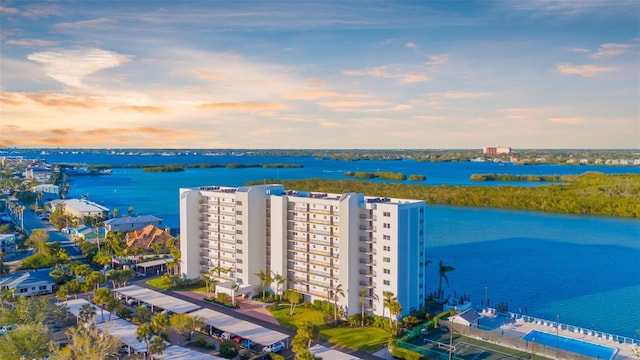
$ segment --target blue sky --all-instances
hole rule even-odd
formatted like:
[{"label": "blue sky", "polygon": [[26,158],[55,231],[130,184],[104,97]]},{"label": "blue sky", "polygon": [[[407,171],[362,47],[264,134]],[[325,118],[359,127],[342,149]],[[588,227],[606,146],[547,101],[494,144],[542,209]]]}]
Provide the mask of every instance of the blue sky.
[{"label": "blue sky", "polygon": [[313,1],[4,1],[0,2],[0,147],[207,148],[480,148],[484,146],[509,146],[517,148],[640,148],[640,27],[640,2],[636,1]]}]

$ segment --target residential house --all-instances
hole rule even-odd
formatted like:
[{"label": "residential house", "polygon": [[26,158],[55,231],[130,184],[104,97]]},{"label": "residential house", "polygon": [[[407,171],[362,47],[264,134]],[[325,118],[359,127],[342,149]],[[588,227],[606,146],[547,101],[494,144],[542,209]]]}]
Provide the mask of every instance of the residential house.
[{"label": "residential house", "polygon": [[163,219],[152,215],[142,215],[140,216],[115,218],[104,221],[104,224],[107,232],[116,231],[130,232],[130,231],[142,229],[149,225],[160,227],[162,223]]},{"label": "residential house", "polygon": [[45,294],[52,294],[55,283],[53,279],[49,274],[52,269],[40,269],[34,271],[15,273],[0,278],[0,291],[9,291],[13,292],[14,296],[29,296]]},{"label": "residential house", "polygon": [[169,239],[174,239],[168,232],[153,225],[149,225],[144,228],[139,230],[135,230],[126,234],[126,239],[127,247],[131,249],[141,248],[144,249],[153,249],[153,244],[161,244],[164,249]]}]

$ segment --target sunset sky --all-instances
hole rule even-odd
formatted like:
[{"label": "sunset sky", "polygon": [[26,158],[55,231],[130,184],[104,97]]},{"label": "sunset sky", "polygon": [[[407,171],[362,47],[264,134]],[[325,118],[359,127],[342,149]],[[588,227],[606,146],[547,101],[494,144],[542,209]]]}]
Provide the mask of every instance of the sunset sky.
[{"label": "sunset sky", "polygon": [[640,1],[596,1],[302,1],[18,1],[0,1],[0,147],[137,148],[479,148],[486,146],[510,146],[514,148],[640,148]]}]

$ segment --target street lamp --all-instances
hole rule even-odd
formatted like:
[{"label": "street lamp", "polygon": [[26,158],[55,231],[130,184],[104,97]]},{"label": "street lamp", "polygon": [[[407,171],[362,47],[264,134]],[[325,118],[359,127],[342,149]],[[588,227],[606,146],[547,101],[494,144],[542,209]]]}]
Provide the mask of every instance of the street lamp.
[{"label": "street lamp", "polygon": [[559,331],[560,325],[559,321],[560,319],[560,315],[558,314],[556,318],[557,322],[556,320],[556,359],[558,359],[558,355],[559,339]]}]

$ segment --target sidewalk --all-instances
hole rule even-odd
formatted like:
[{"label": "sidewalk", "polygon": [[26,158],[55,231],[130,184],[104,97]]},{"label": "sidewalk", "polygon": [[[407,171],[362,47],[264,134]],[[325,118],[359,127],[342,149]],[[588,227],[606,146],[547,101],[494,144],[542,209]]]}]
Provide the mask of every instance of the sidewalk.
[{"label": "sidewalk", "polygon": [[[273,316],[266,308],[267,304],[250,300],[244,299],[240,296],[235,299],[237,300],[238,310],[247,315],[257,319],[277,325],[281,325],[279,323]],[[214,295],[212,294],[206,294],[201,292],[183,291],[177,291],[175,292],[198,300],[202,300],[206,297]]]}]

